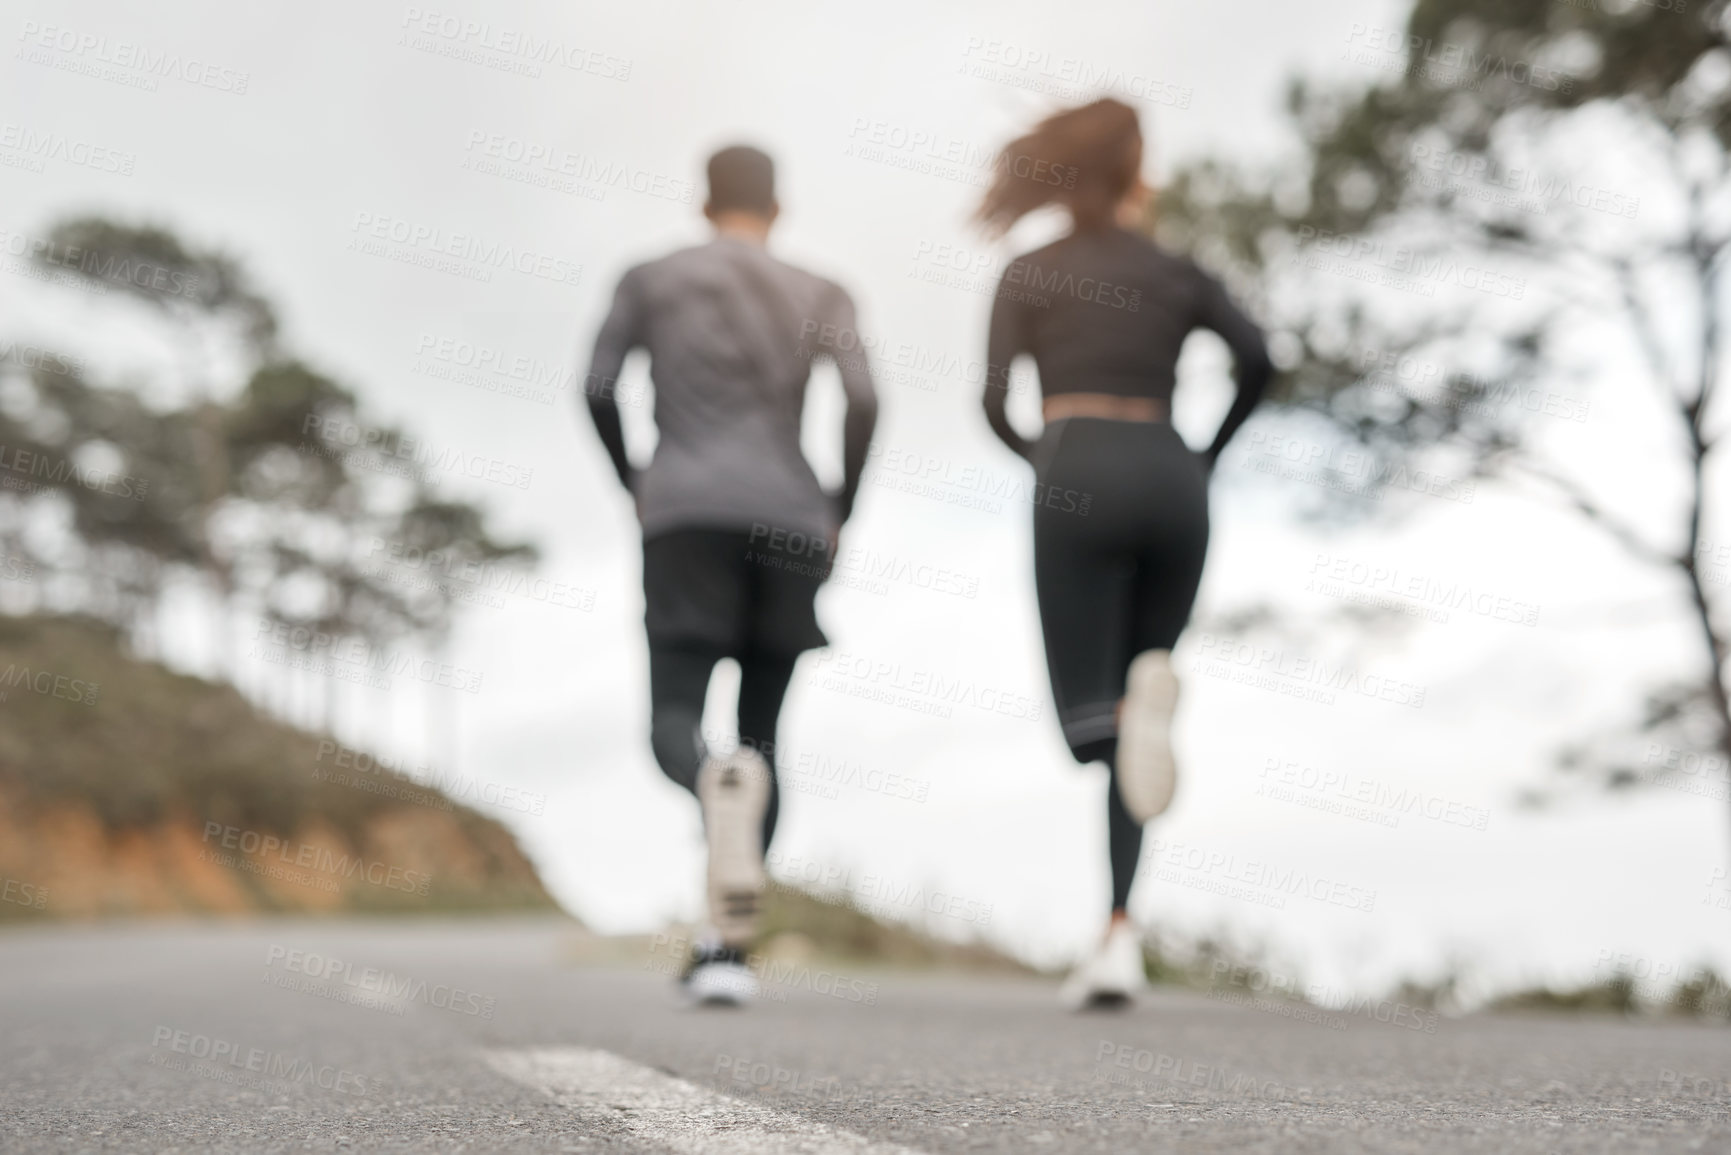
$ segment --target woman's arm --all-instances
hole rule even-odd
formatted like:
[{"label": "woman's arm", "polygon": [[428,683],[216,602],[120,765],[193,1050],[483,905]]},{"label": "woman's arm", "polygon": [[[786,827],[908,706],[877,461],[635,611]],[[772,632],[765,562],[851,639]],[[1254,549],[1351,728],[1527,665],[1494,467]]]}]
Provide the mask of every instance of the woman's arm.
[{"label": "woman's arm", "polygon": [[1273,369],[1261,330],[1230,299],[1219,281],[1196,266],[1196,275],[1199,279],[1197,325],[1219,334],[1233,355],[1236,395],[1213,442],[1203,455],[1211,470],[1230,438],[1244,422],[1266,391]]},{"label": "woman's arm", "polygon": [[1034,445],[1018,433],[1008,420],[1007,409],[1012,363],[1017,355],[1027,350],[1025,309],[1022,304],[1005,295],[1005,285],[1010,283],[1008,269],[994,300],[989,329],[983,404],[988,421],[993,431],[1004,444],[1023,459],[1031,461]]}]

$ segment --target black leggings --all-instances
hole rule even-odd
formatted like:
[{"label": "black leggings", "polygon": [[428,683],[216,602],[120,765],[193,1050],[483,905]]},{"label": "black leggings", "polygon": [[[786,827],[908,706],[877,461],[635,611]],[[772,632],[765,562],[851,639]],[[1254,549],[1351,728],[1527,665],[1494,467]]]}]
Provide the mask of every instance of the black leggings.
[{"label": "black leggings", "polygon": [[[697,774],[708,752],[701,729],[705,700],[714,665],[727,654],[709,648],[650,645],[652,716],[651,744],[659,766],[670,779],[695,795]],[[759,751],[771,769],[769,802],[764,817],[762,843],[766,852],[778,818],[779,792],[775,774],[775,736],[779,714],[797,658],[750,653],[740,658],[741,680],[737,707],[739,746]]]},{"label": "black leggings", "polygon": [[[1191,451],[1169,424],[1072,417],[1047,426],[1033,455],[1037,480],[1034,532],[1036,582],[1049,674],[1065,739],[1078,763],[1114,759],[1117,735],[1116,707],[1124,693],[1130,662],[1142,651],[1172,649],[1189,618],[1201,576],[1208,538],[1206,475],[1200,456]],[[1115,909],[1126,905],[1143,833],[1124,808],[1114,785],[1108,784],[1108,825]]]}]

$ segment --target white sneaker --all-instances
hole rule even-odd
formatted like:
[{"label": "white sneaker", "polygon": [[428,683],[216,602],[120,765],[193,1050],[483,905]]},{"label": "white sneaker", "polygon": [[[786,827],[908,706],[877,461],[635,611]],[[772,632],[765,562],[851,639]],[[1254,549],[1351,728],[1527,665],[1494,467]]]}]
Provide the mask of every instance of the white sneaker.
[{"label": "white sneaker", "polygon": [[1131,663],[1119,726],[1115,776],[1119,793],[1130,816],[1142,824],[1164,812],[1170,804],[1176,788],[1176,767],[1171,742],[1171,728],[1176,706],[1179,686],[1171,667],[1170,650],[1149,650],[1138,655]]},{"label": "white sneaker", "polygon": [[700,769],[696,785],[704,820],[708,853],[707,888],[710,921],[726,945],[738,947],[748,946],[756,931],[758,912],[767,877],[763,869],[762,824],[770,791],[769,767],[755,750],[741,750],[725,759],[710,757]]},{"label": "white sneaker", "polygon": [[1073,1010],[1116,1008],[1125,1006],[1147,987],[1141,944],[1139,937],[1128,921],[1120,920],[1113,925],[1104,941],[1094,954],[1077,965],[1060,989],[1060,1001],[1067,1008]]}]

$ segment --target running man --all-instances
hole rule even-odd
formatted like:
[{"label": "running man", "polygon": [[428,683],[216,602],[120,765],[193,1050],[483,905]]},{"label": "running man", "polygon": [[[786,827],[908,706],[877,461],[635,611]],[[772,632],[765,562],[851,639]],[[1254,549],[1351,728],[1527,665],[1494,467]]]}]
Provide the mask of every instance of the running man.
[{"label": "running man", "polygon": [[[996,236],[1033,210],[1055,203],[1068,211],[1074,228],[1066,236],[1009,264],[1000,283],[990,322],[984,407],[992,429],[1006,445],[1033,465],[1040,486],[1092,495],[1086,517],[1043,502],[1034,509],[1035,577],[1050,679],[1065,739],[1077,763],[1107,762],[1113,783],[1107,790],[1108,838],[1113,889],[1111,916],[1102,944],[1068,979],[1061,996],[1072,1007],[1122,1005],[1146,983],[1139,938],[1125,913],[1146,823],[1166,809],[1176,786],[1176,770],[1169,735],[1179,689],[1169,656],[1188,620],[1201,576],[1208,538],[1207,479],[1223,448],[1265,391],[1272,370],[1260,330],[1231,303],[1220,284],[1188,260],[1166,253],[1137,232],[1151,195],[1140,175],[1144,143],[1134,110],[1109,98],[1054,115],[1005,148],[977,217]],[[1235,361],[1237,395],[1209,449],[1199,455],[1188,448],[1169,422],[1176,363],[1187,335],[1201,327],[1223,337]],[[1034,357],[1043,396],[1044,429],[1032,443],[1016,431],[1005,414],[1011,364],[1022,353]]]},{"label": "running man", "polygon": [[[716,230],[712,240],[630,269],[622,279],[596,343],[584,391],[588,410],[621,481],[634,498],[643,533],[643,573],[650,658],[653,752],[664,774],[698,798],[706,831],[709,929],[695,949],[682,981],[696,1002],[745,1002],[756,988],[745,963],[765,882],[763,859],[776,827],[779,794],[773,768],[777,719],[799,653],[826,644],[813,604],[858,491],[878,407],[861,347],[836,360],[846,396],[843,481],[839,494],[825,494],[800,448],[800,429],[815,334],[855,333],[854,305],[840,286],[772,258],[765,243],[778,214],[772,159],[755,148],[736,145],[709,158],[706,216]],[[659,442],[648,468],[637,470],[627,456],[617,401],[617,380],[629,350],[648,350]],[[726,656],[739,663],[738,746],[731,754],[711,753],[700,730],[711,671]]]}]

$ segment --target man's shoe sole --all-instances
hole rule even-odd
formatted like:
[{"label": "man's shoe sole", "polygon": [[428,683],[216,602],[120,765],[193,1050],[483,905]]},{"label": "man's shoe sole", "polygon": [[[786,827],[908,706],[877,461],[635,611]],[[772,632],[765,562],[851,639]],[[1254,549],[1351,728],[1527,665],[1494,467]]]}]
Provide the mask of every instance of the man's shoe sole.
[{"label": "man's shoe sole", "polygon": [[762,824],[769,797],[769,767],[755,751],[740,751],[725,759],[711,758],[701,767],[698,778],[698,794],[704,817],[708,854],[708,897],[710,920],[723,941],[732,946],[746,946],[755,934],[761,898],[767,880],[763,869]]}]

